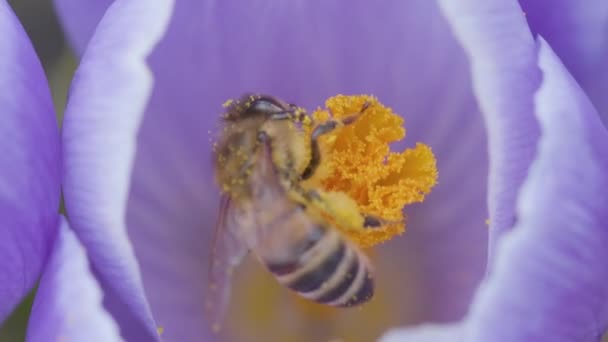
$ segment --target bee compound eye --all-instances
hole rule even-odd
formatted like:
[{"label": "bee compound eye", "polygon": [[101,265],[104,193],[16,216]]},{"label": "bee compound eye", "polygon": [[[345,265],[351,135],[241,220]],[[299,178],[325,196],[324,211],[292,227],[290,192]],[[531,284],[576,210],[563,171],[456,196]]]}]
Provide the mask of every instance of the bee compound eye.
[{"label": "bee compound eye", "polygon": [[281,105],[276,101],[269,98],[263,97],[253,101],[249,109],[251,111],[266,113],[280,113],[284,111]]}]

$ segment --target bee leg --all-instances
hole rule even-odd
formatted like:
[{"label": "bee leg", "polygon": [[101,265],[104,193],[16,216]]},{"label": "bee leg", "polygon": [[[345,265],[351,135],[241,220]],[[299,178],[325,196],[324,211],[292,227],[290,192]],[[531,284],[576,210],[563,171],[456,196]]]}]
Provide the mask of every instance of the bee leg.
[{"label": "bee leg", "polygon": [[308,203],[319,202],[323,201],[320,195],[317,190],[311,189],[304,189],[304,188],[300,186],[299,182],[294,182],[290,184],[290,189],[294,191],[306,201]]},{"label": "bee leg", "polygon": [[[397,221],[391,220],[387,220],[377,216],[369,214],[362,214],[363,220],[363,228],[368,229],[377,229],[388,225],[397,224],[404,224],[403,220]],[[315,202],[320,203],[324,210],[328,210],[328,208],[324,206],[322,198],[318,192],[314,189],[310,190],[306,190],[295,185],[294,190],[298,192],[309,202]],[[302,206],[305,208],[305,205]]]},{"label": "bee leg", "polygon": [[363,227],[367,229],[375,229],[384,226],[394,224],[401,224],[404,222],[402,221],[391,221],[372,215],[370,215],[366,214],[362,216],[364,217],[364,222]]},{"label": "bee leg", "polygon": [[305,111],[301,109],[300,109],[295,108],[291,110],[287,110],[280,112],[273,113],[270,117],[270,120],[292,120],[298,122],[304,122],[308,117]]},{"label": "bee leg", "polygon": [[315,127],[311,136],[311,157],[308,165],[301,174],[301,179],[307,179],[311,177],[320,163],[321,158],[319,146],[317,141],[320,136],[328,133],[339,127],[349,125],[355,122],[371,105],[369,102],[365,102],[359,113],[340,119],[331,119],[328,121]]},{"label": "bee leg", "polygon": [[364,222],[363,226],[366,228],[377,228],[383,225],[381,219],[375,216],[371,215],[365,215],[364,218]]}]

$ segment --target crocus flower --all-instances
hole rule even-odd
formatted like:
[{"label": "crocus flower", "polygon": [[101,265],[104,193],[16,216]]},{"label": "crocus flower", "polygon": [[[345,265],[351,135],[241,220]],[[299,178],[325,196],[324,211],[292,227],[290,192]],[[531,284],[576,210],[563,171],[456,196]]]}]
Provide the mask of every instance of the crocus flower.
[{"label": "crocus flower", "polygon": [[[140,336],[153,337],[161,326],[164,340],[213,340],[204,311],[209,245],[219,201],[209,162],[212,144],[208,131],[216,131],[223,101],[247,92],[269,93],[312,110],[322,105],[325,99],[336,94],[373,94],[405,118],[406,144],[426,143],[435,151],[440,177],[438,185],[421,205],[410,208],[407,234],[377,249],[377,298],[362,310],[315,312],[307,318],[302,312],[317,309],[299,308],[285,290],[268,281],[247,279],[248,266],[239,270],[246,280],[235,279],[234,295],[223,332],[228,340],[300,339],[311,340],[340,336],[372,340],[392,325],[430,320],[454,320],[462,315],[484,270],[487,233],[485,131],[470,88],[466,58],[435,4],[423,1],[410,5],[417,11],[396,11],[393,3],[380,4],[372,14],[363,2],[344,4],[312,4],[242,7],[242,2],[216,4],[195,1],[176,3],[167,34],[153,50],[148,60],[154,76],[154,90],[145,114],[128,107],[137,97],[115,90],[116,85],[133,85],[133,78],[102,59],[104,53],[128,56],[130,47],[122,43],[102,43],[95,37],[105,27],[103,19],[95,30],[95,24],[103,14],[77,2],[57,2],[60,16],[82,61],[71,90],[63,128],[64,152],[64,197],[71,224],[86,247],[105,294],[108,309],[127,337]],[[343,28],[336,16],[347,12],[358,25]],[[115,11],[107,13],[140,19],[143,27],[146,10],[130,13]],[[112,28],[119,38],[134,27]],[[272,25],[254,25],[262,14]],[[404,48],[387,53],[387,46],[395,46],[398,41]],[[158,27],[158,19],[149,17],[147,26]],[[430,42],[425,53],[418,51],[422,41]],[[105,86],[98,86],[95,76],[103,78]],[[466,194],[453,202],[453,193]],[[105,48],[96,53],[91,52],[95,45]],[[99,58],[94,69],[89,58]],[[134,272],[132,265],[138,265],[142,274]],[[370,326],[362,331],[351,326]],[[435,101],[441,93],[446,102]],[[110,9],[121,5],[115,1]]]},{"label": "crocus flower", "polygon": [[[91,322],[112,341],[118,325],[123,338],[136,341],[157,340],[159,326],[166,341],[214,340],[204,316],[208,241],[218,202],[208,162],[211,146],[207,132],[216,128],[218,104],[248,90],[273,94],[312,109],[336,93],[372,93],[405,117],[409,142],[424,141],[435,151],[440,181],[426,201],[408,210],[408,232],[378,249],[378,299],[359,312],[313,313],[309,320],[295,315],[299,307],[266,295],[255,283],[235,281],[235,299],[225,333],[230,340],[284,340],[298,335],[303,341],[334,337],[375,339],[390,326],[433,321],[451,324],[390,332],[385,340],[565,341],[596,340],[606,327],[606,270],[599,261],[605,259],[607,206],[601,190],[607,186],[607,135],[599,117],[608,115],[601,92],[606,73],[598,68],[607,51],[591,37],[600,37],[606,11],[585,15],[585,6],[568,5],[568,1],[533,3],[467,1],[350,2],[298,2],[267,4],[232,1],[177,1],[165,36],[156,44],[169,16],[171,3],[163,1],[82,1],[57,0],[57,8],[82,62],[72,85],[63,131],[63,175],[65,200],[71,226],[86,249],[95,279],[82,262],[61,262],[71,256],[82,261],[85,257],[68,230],[62,229],[46,270],[65,269],[42,278],[29,331],[41,326],[46,336],[76,333],[79,326],[43,322],[70,322],[71,314],[89,309]],[[68,293],[70,286],[77,287],[88,301],[50,301]],[[265,334],[251,328],[238,331],[234,327],[264,326],[266,316],[273,329]],[[151,52],[148,60],[155,84],[149,101],[150,75],[146,73],[145,58]],[[474,290],[486,270],[486,246],[489,239],[488,274],[478,291]],[[250,305],[258,296],[267,308],[256,313]],[[550,9],[556,19],[553,24],[539,13]],[[99,300],[99,283],[105,305],[90,305]],[[530,6],[529,25],[523,12]],[[579,26],[587,18],[592,24]]]}]

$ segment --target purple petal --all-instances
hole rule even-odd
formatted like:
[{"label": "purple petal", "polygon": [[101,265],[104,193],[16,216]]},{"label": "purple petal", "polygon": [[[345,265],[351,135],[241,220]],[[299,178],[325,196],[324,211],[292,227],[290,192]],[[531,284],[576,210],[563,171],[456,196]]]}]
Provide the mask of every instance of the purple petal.
[{"label": "purple petal", "polygon": [[460,324],[444,325],[435,325],[427,324],[412,328],[393,329],[383,335],[379,342],[443,342],[441,341],[450,342],[458,342],[463,340],[462,331],[462,327]]},{"label": "purple petal", "polygon": [[[500,241],[494,270],[478,292],[462,331],[466,341],[492,342],[511,341],[598,341],[608,327],[608,270],[600,260],[608,259],[608,232],[605,225],[608,220],[608,201],[604,192],[608,185],[608,135],[591,103],[545,41],[540,39],[539,65],[543,73],[543,82],[535,98],[535,108],[542,130],[537,157],[530,169],[530,174],[523,186],[518,201],[519,222],[513,231]],[[416,331],[402,330],[387,335],[404,342]],[[439,342],[455,326],[433,328]]]},{"label": "purple petal", "polygon": [[[483,273],[486,235],[485,176],[487,172],[484,128],[471,90],[467,60],[433,1],[381,2],[371,8],[367,1],[335,2],[287,2],[271,6],[238,1],[178,1],[170,30],[151,57],[151,65],[157,81],[153,97],[140,132],[127,215],[129,229],[142,270],[145,288],[158,323],[165,328],[165,338],[173,340],[199,339],[209,331],[202,323],[210,229],[215,221],[218,199],[209,164],[212,137],[206,131],[216,131],[220,103],[245,91],[268,92],[311,108],[321,105],[326,97],[340,93],[372,93],[406,117],[409,146],[421,141],[430,144],[438,156],[441,182],[426,202],[409,211],[409,234],[382,249],[386,256],[378,259],[397,272],[385,274],[379,281],[413,289],[402,302],[395,302],[400,320],[410,322],[427,319],[450,320],[463,314],[475,286]],[[68,21],[89,9],[84,4],[80,10],[62,15]],[[75,37],[77,24],[74,20],[65,24]],[[406,301],[415,297],[417,305],[412,311]],[[391,265],[395,257],[402,259],[403,263]],[[115,188],[105,187],[103,191],[114,192]],[[454,194],[458,194],[459,202],[454,204]],[[342,19],[343,13],[348,13],[348,20]],[[273,25],[258,25],[266,21]]]},{"label": "purple petal", "polygon": [[172,1],[157,1],[153,7],[146,1],[117,1],[109,9],[97,28],[82,59],[73,82],[63,124],[64,170],[64,185],[65,203],[73,228],[88,250],[94,268],[106,295],[105,299],[108,309],[117,319],[125,336],[140,340],[157,338],[156,328],[143,292],[138,265],[126,233],[125,222],[125,210],[135,147],[135,138],[152,88],[152,80],[144,60],[163,32],[170,14]]},{"label": "purple petal", "polygon": [[111,317],[102,306],[102,292],[89,267],[88,261],[83,247],[69,227],[67,222],[62,218],[53,249],[39,284],[28,325],[27,340],[32,342],[39,341],[83,341],[90,340],[93,336],[96,340],[109,342],[121,340],[118,327]]},{"label": "purple petal", "polygon": [[585,91],[603,119],[604,124],[608,126],[608,66],[608,44],[606,44],[606,37],[608,25],[608,2],[601,0],[581,1],[559,0],[520,0],[527,19],[533,32],[540,34],[552,47],[574,77]]},{"label": "purple petal", "polygon": [[97,26],[108,8],[115,0],[96,0],[83,2],[79,0],[54,0],[56,12],[65,30],[69,33],[68,37],[72,47],[75,51],[77,55],[81,56],[84,52],[87,45],[94,33]]},{"label": "purple petal", "polygon": [[485,117],[489,140],[490,169],[488,198],[490,215],[490,237],[489,252],[492,259],[496,243],[503,233],[510,229],[515,222],[515,201],[521,185],[527,174],[528,168],[534,156],[536,143],[538,136],[538,125],[533,115],[533,95],[539,84],[540,76],[537,65],[534,43],[527,27],[523,13],[516,3],[508,1],[491,2],[471,0],[454,2],[449,0],[439,1],[447,18],[469,56],[472,66],[473,80],[476,95]]},{"label": "purple petal", "polygon": [[0,323],[32,287],[42,271],[57,225],[60,190],[60,153],[58,128],[49,90],[41,65],[26,34],[6,1],[0,1],[0,146],[4,147],[0,157],[0,259]]},{"label": "purple petal", "polygon": [[604,195],[608,185],[608,135],[591,103],[545,41],[540,39],[539,64],[543,73],[543,82],[536,98],[536,112],[541,125],[542,134],[538,148],[538,155],[530,170],[530,175],[522,189],[517,211],[522,223],[502,242],[494,273],[480,293],[472,310],[470,332],[472,341],[597,341],[608,326],[608,269],[600,260],[608,260],[608,232],[605,227],[608,220],[608,198]]}]

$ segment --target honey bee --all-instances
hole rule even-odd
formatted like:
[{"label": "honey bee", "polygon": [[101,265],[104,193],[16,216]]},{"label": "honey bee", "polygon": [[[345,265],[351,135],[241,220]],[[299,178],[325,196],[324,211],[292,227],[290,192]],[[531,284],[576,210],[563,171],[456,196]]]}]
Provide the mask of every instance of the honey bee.
[{"label": "honey bee", "polygon": [[[303,109],[271,96],[259,95],[246,95],[230,104],[223,118],[224,127],[214,152],[215,177],[222,190],[219,216],[213,243],[209,277],[210,285],[208,308],[212,316],[214,330],[218,329],[229,295],[232,270],[249,250],[271,272],[280,283],[302,296],[315,302],[338,307],[352,307],[368,301],[374,294],[373,268],[366,255],[319,212],[323,201],[317,189],[307,189],[302,185],[303,181],[313,176],[321,162],[322,157],[317,140],[321,136],[339,127],[353,122],[368,109],[367,103],[359,112],[341,120],[331,119],[318,125]],[[382,220],[373,216],[360,214],[364,217],[364,226],[372,228],[382,225]],[[305,126],[310,127],[312,134],[306,134]]]}]

